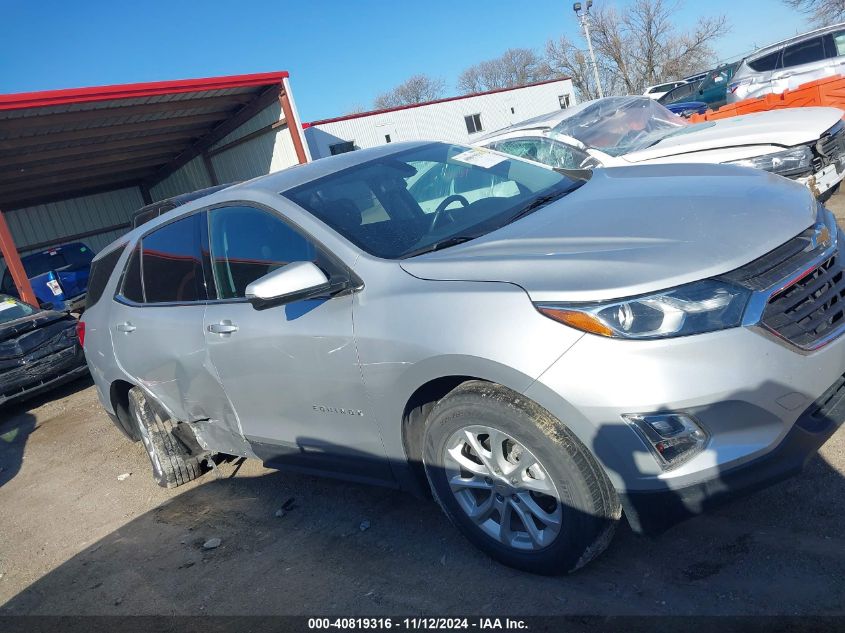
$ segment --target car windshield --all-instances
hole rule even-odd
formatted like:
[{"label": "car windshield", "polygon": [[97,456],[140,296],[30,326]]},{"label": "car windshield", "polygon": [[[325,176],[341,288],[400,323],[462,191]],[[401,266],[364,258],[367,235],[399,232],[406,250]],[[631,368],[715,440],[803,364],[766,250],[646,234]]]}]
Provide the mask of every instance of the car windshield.
[{"label": "car windshield", "polygon": [[33,307],[7,295],[0,294],[0,324],[10,322],[34,314],[37,310]]},{"label": "car windshield", "polygon": [[554,127],[550,132],[551,137],[564,136],[575,138],[588,147],[597,149],[611,156],[618,156],[648,147],[671,135],[684,131],[691,125],[685,120],[669,111],[666,107],[647,97],[610,97],[587,103],[578,111]]},{"label": "car windshield", "polygon": [[484,149],[438,143],[432,143],[371,160],[286,191],[282,194],[314,215],[348,240],[372,255],[388,259],[399,259],[450,246],[488,233],[577,188],[585,180],[575,180],[553,169]]}]

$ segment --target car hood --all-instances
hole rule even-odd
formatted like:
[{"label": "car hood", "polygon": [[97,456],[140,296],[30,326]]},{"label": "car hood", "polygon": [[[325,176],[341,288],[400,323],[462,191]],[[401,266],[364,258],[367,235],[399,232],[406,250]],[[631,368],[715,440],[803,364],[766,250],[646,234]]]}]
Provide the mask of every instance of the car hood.
[{"label": "car hood", "polygon": [[669,165],[595,169],[592,178],[577,190],[523,218],[482,237],[460,245],[404,260],[400,265],[408,273],[422,279],[508,282],[521,286],[536,301],[594,301],[638,295],[729,272],[769,252],[811,226],[816,216],[814,199],[805,187],[763,171],[722,165]]},{"label": "car hood", "polygon": [[625,159],[633,163],[693,152],[748,145],[778,145],[790,147],[815,141],[842,118],[844,112],[838,108],[818,107],[803,107],[770,111],[738,116],[695,124],[695,130],[680,133],[665,139],[651,147],[623,155]]}]

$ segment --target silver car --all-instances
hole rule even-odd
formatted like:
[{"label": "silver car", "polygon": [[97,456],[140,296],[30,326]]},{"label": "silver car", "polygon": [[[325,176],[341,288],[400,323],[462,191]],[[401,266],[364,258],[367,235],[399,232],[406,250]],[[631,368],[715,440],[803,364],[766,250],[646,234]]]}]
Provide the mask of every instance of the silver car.
[{"label": "silver car", "polygon": [[782,93],[788,89],[794,89],[805,83],[822,78],[845,74],[845,22],[812,31],[760,49],[741,63],[728,87],[727,102],[733,103],[750,98],[761,97],[771,93]]},{"label": "silver car", "polygon": [[845,287],[840,229],[804,187],[762,171],[718,165],[661,165],[566,172],[483,149],[419,141],[348,153],[239,184],[186,204],[135,229],[96,256],[83,327],[84,349],[102,404],[126,436],[144,442],[157,482],[170,488],[195,478],[218,453],[258,458],[267,465],[385,485],[433,497],[469,540],[504,564],[540,573],[571,572],[604,550],[621,516],[638,532],[655,533],[734,494],[794,474],[845,419]]}]

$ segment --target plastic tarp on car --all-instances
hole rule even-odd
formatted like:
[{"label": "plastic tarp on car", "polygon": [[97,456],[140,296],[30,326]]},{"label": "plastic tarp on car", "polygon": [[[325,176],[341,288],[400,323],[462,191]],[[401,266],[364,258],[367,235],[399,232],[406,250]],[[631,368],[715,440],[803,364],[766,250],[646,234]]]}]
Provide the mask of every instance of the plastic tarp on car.
[{"label": "plastic tarp on car", "polygon": [[552,137],[557,135],[574,138],[588,147],[596,149],[612,156],[618,156],[643,149],[658,142],[669,135],[683,132],[690,124],[650,98],[643,96],[606,97],[586,104],[571,116],[563,120],[549,132]]}]

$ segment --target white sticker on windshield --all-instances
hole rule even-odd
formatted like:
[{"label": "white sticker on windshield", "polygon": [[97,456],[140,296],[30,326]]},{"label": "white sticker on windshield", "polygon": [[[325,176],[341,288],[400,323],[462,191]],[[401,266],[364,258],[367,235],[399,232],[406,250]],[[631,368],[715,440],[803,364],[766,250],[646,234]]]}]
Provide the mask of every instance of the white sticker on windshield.
[{"label": "white sticker on windshield", "polygon": [[508,159],[504,156],[481,149],[476,148],[465,151],[452,157],[452,160],[484,168],[490,168]]},{"label": "white sticker on windshield", "polygon": [[15,301],[7,299],[1,302],[0,303],[0,311],[1,311],[13,308],[17,305]]}]

